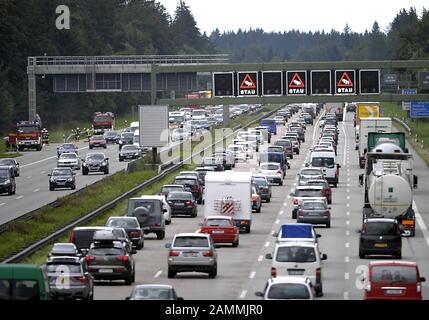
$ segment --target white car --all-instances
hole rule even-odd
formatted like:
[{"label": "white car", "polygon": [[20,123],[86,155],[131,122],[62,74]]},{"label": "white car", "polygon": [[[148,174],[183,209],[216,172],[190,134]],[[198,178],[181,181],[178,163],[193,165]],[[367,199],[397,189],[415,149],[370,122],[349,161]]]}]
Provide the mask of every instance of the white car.
[{"label": "white car", "polygon": [[275,116],[274,119],[277,125],[285,125],[286,123],[286,122],[283,116]]},{"label": "white car", "polygon": [[191,136],[190,132],[187,130],[183,128],[177,128],[173,130],[171,134],[171,139],[173,142],[176,141],[184,141],[188,140]]},{"label": "white car", "polygon": [[262,130],[252,129],[248,129],[248,133],[251,135],[256,135],[258,140],[259,144],[264,144],[266,139],[265,140],[264,132],[263,134]]},{"label": "white car", "polygon": [[288,276],[284,277],[272,278],[268,279],[265,286],[264,291],[260,292],[255,292],[255,296],[261,297],[265,300],[314,300],[314,291],[313,286],[309,278],[305,278]]},{"label": "white car", "polygon": [[79,170],[81,165],[81,161],[79,156],[75,153],[62,153],[57,161],[57,167],[71,167],[72,169]]},{"label": "white car", "polygon": [[228,150],[232,151],[234,153],[236,161],[243,161],[243,162],[247,161],[247,155],[245,151],[244,146],[240,145],[229,145],[228,148]]},{"label": "white car", "polygon": [[281,276],[292,276],[304,278],[309,278],[315,289],[316,297],[319,297],[323,295],[322,279],[322,260],[327,260],[327,255],[320,253],[318,244],[307,242],[281,242],[276,244],[273,254],[267,254],[266,259],[272,260],[271,275],[274,278]]},{"label": "white car", "polygon": [[244,150],[247,156],[247,158],[252,159],[254,158],[254,150],[250,142],[246,141],[241,141],[243,142],[237,142],[236,145],[245,147],[244,148]]},{"label": "white car", "polygon": [[270,182],[271,183],[276,183],[280,185],[280,186],[284,184],[283,183],[284,175],[279,163],[273,162],[266,162],[260,164],[258,173],[262,175],[265,175]]}]

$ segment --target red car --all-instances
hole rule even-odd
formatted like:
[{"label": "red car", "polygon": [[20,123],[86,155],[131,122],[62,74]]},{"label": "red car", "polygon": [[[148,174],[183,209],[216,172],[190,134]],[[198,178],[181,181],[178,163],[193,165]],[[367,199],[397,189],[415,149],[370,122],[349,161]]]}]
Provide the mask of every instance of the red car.
[{"label": "red car", "polygon": [[239,228],[236,227],[234,221],[232,217],[226,216],[211,216],[206,218],[201,226],[201,233],[205,233],[210,235],[215,243],[232,243],[233,248],[239,246]]},{"label": "red car", "polygon": [[422,282],[424,282],[426,278],[420,276],[418,266],[415,262],[397,261],[376,261],[369,264],[368,279],[366,279],[366,283],[364,296],[365,300],[422,300]]}]

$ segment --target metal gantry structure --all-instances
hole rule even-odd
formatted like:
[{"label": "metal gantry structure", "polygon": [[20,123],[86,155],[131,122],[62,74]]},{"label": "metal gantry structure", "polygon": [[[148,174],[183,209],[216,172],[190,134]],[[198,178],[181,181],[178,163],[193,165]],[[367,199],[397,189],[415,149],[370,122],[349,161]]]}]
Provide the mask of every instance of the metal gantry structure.
[{"label": "metal gantry structure", "polygon": [[173,74],[194,74],[222,72],[245,72],[254,71],[258,72],[269,71],[307,70],[378,69],[382,72],[391,72],[395,70],[429,70],[429,60],[358,61],[308,62],[258,63],[229,63],[228,55],[221,54],[217,55],[182,55],[160,56],[104,56],[60,57],[43,56],[39,57],[29,57],[27,70],[29,85],[29,119],[33,120],[37,112],[36,105],[36,81],[37,75],[84,75],[84,92],[128,92],[121,87],[122,83],[115,89],[98,90],[96,84],[96,76],[102,74],[114,74],[118,75],[144,73],[148,75],[152,105],[173,105],[177,106],[196,105],[221,105],[249,103],[260,104],[281,104],[311,102],[357,102],[372,101],[389,102],[412,101],[429,101],[429,94],[412,94],[408,95],[382,92],[376,95],[359,94],[355,95],[315,95],[293,96],[288,95],[276,96],[234,97],[218,97],[194,99],[178,98],[170,99],[158,98],[159,86],[158,79],[160,75]]}]

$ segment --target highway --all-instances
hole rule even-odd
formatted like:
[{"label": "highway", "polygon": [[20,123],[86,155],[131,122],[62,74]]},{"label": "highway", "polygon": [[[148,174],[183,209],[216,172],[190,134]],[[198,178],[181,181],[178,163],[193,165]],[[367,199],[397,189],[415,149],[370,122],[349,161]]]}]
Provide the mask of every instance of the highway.
[{"label": "highway", "polygon": [[[302,146],[300,154],[293,159],[291,169],[287,171],[283,187],[274,186],[272,202],[263,204],[262,212],[253,214],[252,232],[248,234],[240,234],[240,244],[238,248],[226,246],[218,249],[218,275],[216,279],[208,279],[207,274],[191,273],[180,273],[173,279],[167,279],[167,250],[163,245],[171,241],[174,234],[182,232],[192,232],[198,230],[203,214],[203,206],[199,206],[198,218],[174,217],[172,224],[167,227],[166,238],[163,242],[149,236],[145,240],[145,248],[135,255],[136,267],[136,284],[160,283],[173,285],[180,296],[187,300],[256,299],[253,292],[261,291],[270,275],[271,260],[265,260],[265,254],[274,251],[274,239],[271,235],[281,224],[296,221],[291,219],[291,200],[288,195],[296,183],[296,174],[303,165],[314,136],[318,138],[318,129],[314,134],[313,127],[309,126],[306,133],[306,142]],[[358,256],[358,235],[355,231],[360,228],[363,197],[362,189],[358,184],[358,175],[361,171],[358,166],[357,153],[354,149],[354,131],[352,114],[348,113],[339,127],[341,131],[338,152],[338,160],[341,165],[339,187],[333,189],[332,218],[332,225],[330,229],[316,228],[323,238],[319,239],[321,252],[328,254],[328,260],[324,261],[322,270],[324,295],[321,299],[331,299],[335,300],[350,299],[358,300],[363,298],[362,285],[358,278],[363,274],[371,259],[360,260]],[[427,169],[425,163],[416,156],[416,171],[420,178],[420,186],[415,197],[415,201],[419,210],[417,230],[415,238],[403,238],[403,260],[417,261],[423,276],[429,276],[426,272],[429,268],[429,240],[427,228],[429,221],[426,211],[422,211],[425,203],[424,195],[429,193],[429,185],[425,179]],[[122,281],[114,282],[100,282],[96,284],[95,299],[104,300],[122,300],[130,294],[133,286],[125,286]],[[241,163],[236,166],[237,171],[255,170],[257,160],[253,159],[246,163]],[[428,283],[423,283],[423,299],[429,299]],[[275,138],[279,138],[284,130],[284,126]]]}]

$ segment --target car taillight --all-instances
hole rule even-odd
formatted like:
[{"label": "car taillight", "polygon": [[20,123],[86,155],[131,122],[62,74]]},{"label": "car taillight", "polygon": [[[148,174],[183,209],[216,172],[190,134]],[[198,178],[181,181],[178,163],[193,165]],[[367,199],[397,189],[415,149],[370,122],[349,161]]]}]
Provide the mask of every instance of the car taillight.
[{"label": "car taillight", "polygon": [[200,191],[198,190],[200,190],[200,186],[195,186],[191,188],[193,189],[192,190]]},{"label": "car taillight", "polygon": [[185,205],[189,207],[192,207],[193,204],[192,201],[189,200],[185,202]]},{"label": "car taillight", "polygon": [[298,199],[294,199],[293,202],[294,205],[298,205]]},{"label": "car taillight", "polygon": [[252,201],[256,201],[257,199],[257,195],[252,195]]},{"label": "car taillight", "polygon": [[95,258],[97,257],[93,256],[86,255],[85,258],[86,262],[89,262],[93,260],[95,261],[97,259]]},{"label": "car taillight", "polygon": [[160,227],[160,225],[161,224],[157,223],[153,226],[158,227]]},{"label": "car taillight", "polygon": [[164,195],[165,197],[166,193],[162,192],[160,192],[159,195]]},{"label": "car taillight", "polygon": [[330,194],[331,193],[331,189],[330,188],[326,188],[325,191],[325,193]]},{"label": "car taillight", "polygon": [[316,271],[316,279],[318,279],[317,282],[320,282],[321,274],[321,268],[317,268]]},{"label": "car taillight", "polygon": [[277,171],[278,174],[282,174],[282,171],[280,170]]},{"label": "car taillight", "polygon": [[325,211],[323,214],[323,216],[329,216],[329,211]]},{"label": "car taillight", "polygon": [[421,284],[419,281],[417,284],[417,288],[416,289],[417,293],[420,293],[421,291]]},{"label": "car taillight", "polygon": [[170,256],[174,257],[179,256],[179,252],[173,251],[169,251],[169,256]]},{"label": "car taillight", "polygon": [[277,275],[277,269],[274,267],[272,267],[271,270],[271,275],[272,277],[276,277]]},{"label": "car taillight", "polygon": [[70,234],[70,238],[69,241],[70,243],[74,243],[75,239],[74,238],[74,233],[73,230]]},{"label": "car taillight", "polygon": [[304,212],[301,210],[299,210],[298,213],[299,216],[304,216]]},{"label": "car taillight", "polygon": [[211,251],[207,251],[203,252],[203,256],[206,257],[212,257],[213,255],[213,250],[209,250]]},{"label": "car taillight", "polygon": [[365,285],[364,289],[368,292],[372,291],[371,290],[371,284],[369,283]]},{"label": "car taillight", "polygon": [[82,277],[76,277],[75,279],[80,282],[84,284],[86,283],[86,279],[83,275]]},{"label": "car taillight", "polygon": [[125,262],[128,260],[128,257],[123,255],[122,256],[118,256],[117,255],[116,260],[120,261]]},{"label": "car taillight", "polygon": [[132,237],[139,237],[141,234],[141,232],[137,231],[133,232],[131,232],[130,235]]}]

